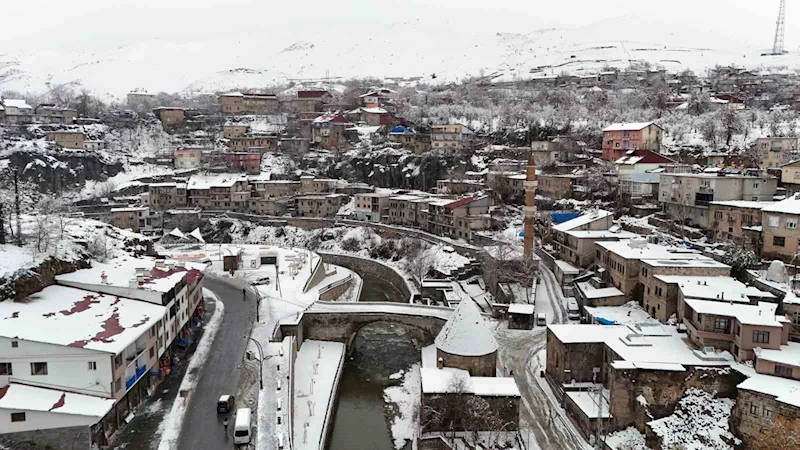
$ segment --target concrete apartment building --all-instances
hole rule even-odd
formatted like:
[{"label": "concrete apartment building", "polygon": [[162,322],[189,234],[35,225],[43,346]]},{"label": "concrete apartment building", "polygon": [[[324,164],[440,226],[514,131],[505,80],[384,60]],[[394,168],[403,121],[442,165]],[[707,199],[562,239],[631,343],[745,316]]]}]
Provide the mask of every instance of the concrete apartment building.
[{"label": "concrete apartment building", "polygon": [[449,125],[431,125],[431,144],[433,150],[441,150],[447,155],[454,155],[458,153],[462,150],[470,147],[474,144],[475,135],[470,129],[460,124],[453,124]]},{"label": "concrete apartment building", "polygon": [[798,220],[800,220],[800,200],[796,195],[761,209],[762,237],[762,258],[769,259],[779,259],[789,263],[800,249],[800,230],[798,230]]},{"label": "concrete apartment building", "polygon": [[349,195],[332,193],[330,194],[308,195],[297,196],[295,200],[297,208],[297,212],[300,217],[335,217],[341,207],[348,203],[350,199]]},{"label": "concrete apartment building", "polygon": [[542,173],[537,175],[538,186],[537,187],[537,193],[555,200],[574,197],[576,185],[576,181],[578,181],[579,177],[571,174],[546,174]]},{"label": "concrete apartment building", "polygon": [[734,200],[730,201],[716,201],[710,203],[709,212],[710,221],[708,229],[714,232],[716,236],[723,237],[740,237],[744,236],[746,231],[758,232],[758,229],[761,225],[761,211],[766,207],[773,205],[775,202],[770,201],[758,202],[742,200]]},{"label": "concrete apartment building", "polygon": [[787,189],[788,194],[794,194],[800,191],[800,160],[798,160],[781,165],[781,186]]},{"label": "concrete apartment building", "polygon": [[345,130],[351,124],[344,116],[338,113],[326,113],[313,120],[311,124],[311,133],[312,142],[317,144],[326,149],[333,150],[341,149],[346,145]]},{"label": "concrete apartment building", "polygon": [[675,219],[709,229],[710,214],[709,210],[712,202],[736,200],[742,200],[759,202],[772,201],[777,189],[777,178],[765,174],[760,176],[701,174],[677,173],[664,173],[660,175],[659,194],[659,200],[665,212]]},{"label": "concrete apartment building", "polygon": [[161,226],[160,220],[160,216],[151,212],[149,207],[124,207],[122,208],[112,208],[110,211],[112,225],[122,229],[129,229],[135,232],[139,232]]},{"label": "concrete apartment building", "polygon": [[559,259],[567,262],[577,268],[587,268],[594,263],[596,254],[595,242],[614,241],[639,238],[640,236],[634,233],[618,229],[612,231],[608,230],[589,230],[583,231],[577,230],[557,231],[553,233],[553,246]]},{"label": "concrete apartment building", "polygon": [[762,168],[777,168],[782,166],[787,163],[800,159],[800,139],[793,137],[769,137],[765,138],[758,138],[755,145],[759,155],[759,166]]},{"label": "concrete apartment building", "polygon": [[203,159],[203,147],[181,147],[173,152],[173,162],[175,169],[187,170],[192,169],[197,169],[202,167]]},{"label": "concrete apartment building", "polygon": [[428,197],[417,195],[402,194],[389,197],[388,212],[385,223],[409,227],[419,227],[421,218],[421,210],[426,208],[426,204]]},{"label": "concrete apartment building", "polygon": [[647,122],[643,123],[619,123],[613,124],[603,130],[602,158],[608,161],[615,161],[621,158],[630,150],[636,150],[643,149],[650,150],[660,153],[661,145],[663,141],[663,129],[659,126],[652,122]]},{"label": "concrete apartment building", "polygon": [[19,99],[0,98],[0,105],[2,114],[6,123],[14,125],[28,124],[33,122],[34,109],[26,103],[26,100]]},{"label": "concrete apartment building", "polygon": [[34,121],[41,123],[52,124],[64,124],[68,125],[73,124],[77,115],[77,111],[69,108],[60,108],[53,104],[40,104],[34,111],[35,116]]},{"label": "concrete apartment building", "polygon": [[61,147],[68,149],[84,149],[85,134],[80,131],[48,131],[46,134],[46,139]]},{"label": "concrete apartment building", "polygon": [[420,226],[424,231],[443,236],[471,241],[473,232],[488,229],[490,225],[489,209],[493,204],[492,199],[486,195],[475,194],[458,200],[446,199],[436,199],[428,201],[420,210]]},{"label": "concrete apartment building", "polygon": [[354,215],[357,220],[373,222],[383,222],[384,217],[388,217],[389,204],[392,194],[388,192],[372,192],[370,193],[358,193],[353,196],[355,206]]},{"label": "concrete apartment building", "polygon": [[187,183],[165,182],[163,183],[152,183],[148,185],[149,201],[149,206],[155,210],[161,210],[187,206]]},{"label": "concrete apartment building", "polygon": [[257,149],[259,153],[276,152],[278,147],[278,139],[277,135],[256,135],[247,134],[229,138],[229,147],[236,152],[249,152],[250,150]]},{"label": "concrete apartment building", "polygon": [[227,115],[246,115],[251,114],[255,115],[272,114],[279,112],[279,102],[277,97],[273,94],[243,93],[237,92],[220,95],[218,98],[221,112]]},{"label": "concrete apartment building", "polygon": [[429,134],[425,134],[417,133],[412,127],[394,126],[388,136],[389,140],[401,144],[405,148],[411,150],[416,154],[422,154],[431,150],[431,139]]},{"label": "concrete apartment building", "polygon": [[[698,255],[698,259],[644,259],[640,261],[639,283],[642,295],[642,305],[650,316],[663,322],[667,321],[672,315],[677,313],[678,296],[679,286],[672,282],[661,278],[661,276],[684,277],[716,277],[727,280],[730,274],[731,267],[715,260]],[[712,283],[712,287],[717,284]]]}]

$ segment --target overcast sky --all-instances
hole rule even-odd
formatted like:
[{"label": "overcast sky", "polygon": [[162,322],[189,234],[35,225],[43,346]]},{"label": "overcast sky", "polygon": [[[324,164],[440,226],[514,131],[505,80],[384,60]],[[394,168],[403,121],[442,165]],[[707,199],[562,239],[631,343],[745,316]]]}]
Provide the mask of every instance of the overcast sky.
[{"label": "overcast sky", "polygon": [[[327,31],[356,32],[359,25],[387,24],[412,20],[439,20],[497,31],[525,32],[541,28],[571,28],[599,23],[624,27],[626,18],[632,16],[695,27],[765,48],[771,47],[779,0],[672,0],[668,2],[637,0],[563,0],[559,1],[503,0],[358,0],[338,2],[315,0],[258,0],[213,0],[23,0],[4,2],[1,10],[4,18],[0,42],[0,51],[37,48],[67,49],[77,51],[129,44],[138,40],[157,38],[171,39],[194,38],[215,33],[225,34],[240,33],[242,29],[259,29],[308,27],[308,34],[319,32],[320,26]],[[789,4],[788,9],[786,47],[794,52],[800,42],[796,25],[800,25],[800,5]],[[631,40],[646,40],[646,36],[631,36]]]}]

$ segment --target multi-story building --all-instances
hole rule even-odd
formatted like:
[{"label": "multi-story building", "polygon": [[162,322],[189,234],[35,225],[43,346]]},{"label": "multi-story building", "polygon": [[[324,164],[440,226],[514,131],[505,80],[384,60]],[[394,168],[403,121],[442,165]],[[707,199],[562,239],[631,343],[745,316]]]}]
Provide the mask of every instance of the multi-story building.
[{"label": "multi-story building", "polygon": [[325,105],[332,100],[332,96],[328,91],[322,90],[299,90],[295,98],[280,101],[281,110],[285,112],[298,113],[319,112],[323,111]]},{"label": "multi-story building", "polygon": [[300,177],[300,183],[299,192],[304,193],[326,193],[335,191],[339,180],[322,178],[315,178],[314,176],[306,175]]},{"label": "multi-story building", "polygon": [[733,200],[731,201],[717,201],[710,203],[709,212],[710,221],[708,229],[714,231],[719,236],[740,237],[744,235],[746,230],[757,231],[761,224],[761,210],[776,203],[771,201],[758,202],[742,200]]},{"label": "multi-story building", "polygon": [[389,201],[392,194],[388,192],[371,192],[369,193],[358,193],[353,196],[355,207],[354,214],[356,219],[373,222],[382,222],[384,217],[388,217]]},{"label": "multi-story building", "polygon": [[655,152],[648,150],[638,149],[640,150],[629,150],[620,158],[614,162],[617,174],[620,180],[628,178],[634,174],[644,174],[663,167],[666,165],[674,164],[674,161]]},{"label": "multi-story building", "polygon": [[250,129],[249,125],[240,123],[227,123],[223,125],[223,138],[229,139],[243,136],[248,133],[249,129]]},{"label": "multi-story building", "polygon": [[76,110],[68,108],[60,108],[53,104],[41,104],[36,107],[34,114],[34,121],[41,123],[68,124],[73,124],[77,115]]},{"label": "multi-story building", "polygon": [[630,150],[646,149],[660,153],[661,147],[663,140],[663,129],[659,126],[652,122],[647,122],[643,123],[619,123],[613,124],[603,130],[603,159],[610,161],[615,161],[621,158]]},{"label": "multi-story building", "polygon": [[570,174],[543,174],[537,174],[537,193],[553,199],[573,198],[575,190],[576,184],[580,177]]},{"label": "multi-story building", "polygon": [[139,113],[151,110],[158,102],[155,95],[143,91],[141,92],[129,92],[126,97],[128,108]]},{"label": "multi-story building", "polygon": [[475,137],[474,133],[468,128],[460,124],[451,124],[449,125],[435,125],[431,126],[431,141],[433,150],[441,150],[447,155],[454,155],[465,149],[469,148],[473,145]]},{"label": "multi-story building", "polygon": [[424,230],[433,234],[471,241],[473,232],[489,229],[490,222],[489,209],[493,203],[491,197],[479,193],[456,200],[450,199],[438,199],[428,200],[419,212],[420,227]]},{"label": "multi-story building", "polygon": [[167,128],[180,127],[185,123],[186,112],[185,108],[175,107],[161,107],[153,110],[153,111],[156,116],[162,123],[163,127]]},{"label": "multi-story building", "polygon": [[595,260],[596,252],[595,243],[603,241],[615,241],[625,239],[632,239],[639,238],[639,235],[623,230],[616,229],[612,231],[608,230],[582,230],[553,231],[553,245],[560,260],[566,261],[575,267],[588,268]]},{"label": "multi-story building", "polygon": [[149,202],[149,206],[156,210],[160,210],[186,206],[188,201],[187,196],[187,183],[164,182],[162,183],[152,183],[148,185]]},{"label": "multi-story building", "polygon": [[201,167],[203,162],[203,147],[195,146],[185,146],[179,148],[173,152],[173,162],[175,169],[187,170],[192,169],[197,169]]},{"label": "multi-story building", "polygon": [[[678,286],[658,277],[662,276],[679,277],[708,277],[722,279],[729,279],[731,267],[713,259],[699,256],[695,259],[640,259],[639,284],[641,290],[642,304],[650,316],[663,322],[669,319],[672,315],[677,313],[677,298]],[[712,286],[717,284],[712,282]]]},{"label": "multi-story building", "polygon": [[295,198],[297,208],[297,212],[300,217],[335,217],[341,208],[350,201],[350,196],[343,194],[334,194],[308,195],[299,196]]},{"label": "multi-story building", "polygon": [[259,149],[255,148],[251,148],[246,151],[238,151],[226,152],[222,154],[226,166],[229,170],[234,171],[238,170],[250,174],[260,174],[261,158],[261,153]]},{"label": "multi-story building", "polygon": [[201,175],[192,176],[187,183],[188,197],[188,205],[209,209],[220,209],[245,212],[249,209],[250,189],[246,175],[240,174],[220,174],[211,176]]},{"label": "multi-story building", "polygon": [[46,134],[48,141],[51,141],[64,148],[71,149],[84,149],[85,136],[83,132],[79,131],[48,131]]},{"label": "multi-story building", "polygon": [[479,180],[465,179],[446,179],[442,180],[437,180],[436,192],[440,194],[447,194],[460,195],[468,193],[477,192],[486,189],[486,184]]},{"label": "multi-story building", "polygon": [[775,168],[780,167],[787,163],[800,159],[800,139],[796,137],[768,137],[757,139],[756,146],[759,156],[759,165],[763,168]]},{"label": "multi-story building", "polygon": [[419,227],[420,223],[420,210],[425,208],[428,197],[421,195],[402,194],[389,197],[388,213],[386,219],[386,223],[409,227]]},{"label": "multi-story building", "polygon": [[237,152],[248,152],[255,149],[262,153],[268,152],[273,153],[277,151],[278,143],[278,137],[275,135],[244,134],[246,135],[229,138],[229,142],[230,148]]},{"label": "multi-story building", "polygon": [[143,231],[161,226],[160,220],[160,216],[151,212],[149,207],[124,207],[120,208],[114,208],[110,209],[112,225],[122,229],[129,229],[135,232]]},{"label": "multi-story building", "polygon": [[777,189],[777,178],[764,174],[759,176],[676,173],[664,173],[660,175],[659,199],[665,212],[677,220],[694,224],[704,228],[709,226],[710,217],[709,210],[711,203],[717,201],[743,200],[752,201],[772,201]]},{"label": "multi-story building", "polygon": [[794,194],[800,191],[800,160],[791,162],[781,165],[781,186],[787,189],[788,194]]},{"label": "multi-story building", "polygon": [[430,135],[418,133],[412,127],[395,126],[388,135],[390,141],[400,143],[405,148],[412,150],[416,154],[421,154],[431,150],[431,142]]},{"label": "multi-story building", "polygon": [[277,97],[273,94],[243,93],[235,92],[226,94],[220,95],[218,99],[222,113],[228,115],[268,114],[278,113],[279,108],[279,102]]},{"label": "multi-story building", "polygon": [[392,120],[392,115],[386,109],[379,107],[359,107],[354,110],[346,112],[347,116],[358,122],[362,122],[370,126],[376,126],[389,125]]},{"label": "multi-story building", "polygon": [[796,195],[761,209],[762,239],[762,259],[778,259],[788,262],[792,261],[800,248],[800,230],[798,230],[798,222],[800,218],[800,200]]},{"label": "multi-story building", "polygon": [[312,134],[312,141],[324,148],[333,150],[342,148],[346,145],[346,140],[344,135],[346,127],[350,125],[349,121],[342,115],[338,113],[327,113],[318,117],[311,122]]},{"label": "multi-story building", "polygon": [[19,99],[0,98],[0,106],[2,106],[2,110],[5,122],[12,124],[27,124],[32,122],[33,118],[33,108],[27,104],[25,100]]},{"label": "multi-story building", "polygon": [[250,179],[250,183],[252,192],[251,197],[268,198],[278,198],[289,197],[296,194],[300,189],[300,181],[282,180],[264,180],[256,178],[254,179]]}]

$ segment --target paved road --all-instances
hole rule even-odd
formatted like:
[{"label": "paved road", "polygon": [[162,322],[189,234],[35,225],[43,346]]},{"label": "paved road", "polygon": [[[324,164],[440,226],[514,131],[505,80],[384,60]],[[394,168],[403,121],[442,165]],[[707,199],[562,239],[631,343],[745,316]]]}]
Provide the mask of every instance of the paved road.
[{"label": "paved road", "polygon": [[200,379],[192,394],[191,405],[184,419],[178,446],[178,450],[217,449],[233,448],[232,432],[233,428],[233,419],[229,418],[229,428],[226,436],[222,423],[223,416],[216,413],[216,402],[220,395],[236,392],[241,374],[242,361],[247,342],[243,337],[248,336],[255,317],[256,299],[252,290],[248,290],[247,301],[243,300],[241,287],[237,287],[225,281],[207,276],[204,281],[205,286],[216,294],[225,306],[224,315],[207,360],[200,368]]}]

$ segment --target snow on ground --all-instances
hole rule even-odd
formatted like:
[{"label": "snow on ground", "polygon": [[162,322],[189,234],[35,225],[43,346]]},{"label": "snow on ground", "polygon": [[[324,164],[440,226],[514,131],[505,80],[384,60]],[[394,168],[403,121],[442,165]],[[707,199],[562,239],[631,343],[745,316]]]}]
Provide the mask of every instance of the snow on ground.
[{"label": "snow on ground", "polygon": [[397,410],[392,420],[391,430],[394,441],[395,448],[399,450],[404,447],[407,441],[413,442],[416,438],[419,427],[419,420],[418,407],[421,397],[421,389],[420,364],[414,364],[411,368],[400,376],[404,378],[402,384],[398,386],[392,386],[385,389],[383,394],[385,402],[396,405]]},{"label": "snow on ground", "polygon": [[141,164],[137,165],[127,165],[123,171],[112,177],[104,181],[92,180],[87,180],[85,185],[77,195],[76,199],[83,199],[106,196],[113,191],[143,184],[138,179],[162,175],[172,175],[177,172],[171,167],[151,164]]},{"label": "snow on ground", "polygon": [[[224,311],[224,305],[211,290],[203,288],[204,297],[215,300],[215,307],[213,315],[206,326],[202,337],[190,361],[180,386],[179,391],[191,391],[197,384],[201,371],[199,369],[208,358],[211,346],[218,331]],[[185,398],[177,395],[170,410],[165,416],[156,434],[160,437],[158,450],[168,450],[176,448],[186,410],[191,403],[191,395]]]},{"label": "snow on ground", "polygon": [[688,388],[672,415],[647,423],[653,432],[662,438],[661,450],[670,450],[678,446],[686,450],[734,450],[728,442],[733,442],[738,445],[740,441],[730,431],[729,421],[732,409],[735,403],[733,399],[718,398],[714,395],[695,388]]},{"label": "snow on ground", "polygon": [[298,450],[315,450],[323,447],[322,440],[326,429],[333,426],[331,419],[332,405],[344,362],[345,344],[334,342],[305,340],[298,352],[295,364],[294,435],[294,448]]},{"label": "snow on ground", "polygon": [[605,437],[605,444],[612,450],[650,450],[646,445],[645,436],[634,427],[627,427],[629,428],[612,433]]}]

